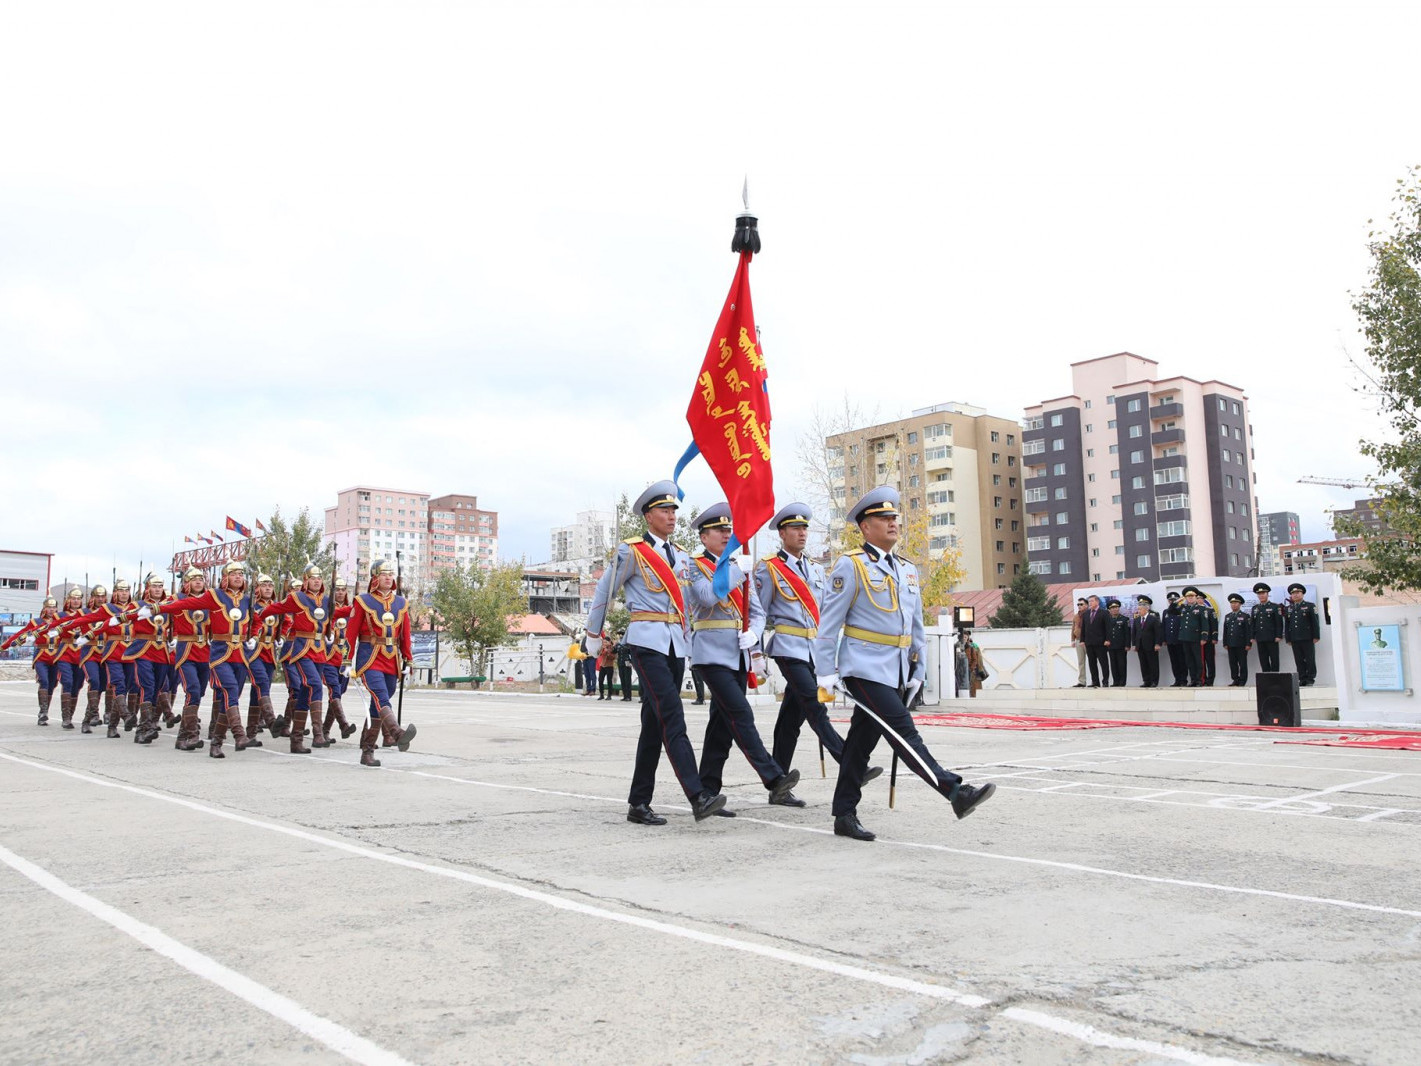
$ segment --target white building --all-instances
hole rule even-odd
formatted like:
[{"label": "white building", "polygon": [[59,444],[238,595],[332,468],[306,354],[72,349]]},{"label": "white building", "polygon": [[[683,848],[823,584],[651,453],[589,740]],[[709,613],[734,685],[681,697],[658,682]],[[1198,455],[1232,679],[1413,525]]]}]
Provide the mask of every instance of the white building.
[{"label": "white building", "polygon": [[0,550],[0,614],[38,614],[51,582],[51,567],[52,555],[45,553]]},{"label": "white building", "polygon": [[356,486],[339,491],[336,506],[325,509],[325,541],[334,545],[338,556],[340,575],[355,587],[367,578],[372,560],[387,559],[393,562],[398,551],[407,586],[424,582],[428,556],[426,543],[429,500],[428,492],[369,486]]},{"label": "white building", "polygon": [[603,565],[612,549],[615,535],[615,516],[612,512],[592,510],[577,513],[574,524],[551,529],[549,569],[560,570],[573,570],[584,575]]},{"label": "white building", "polygon": [[486,571],[498,562],[498,512],[479,508],[476,495],[449,494],[429,500],[428,544],[431,585],[440,571],[475,564]]}]

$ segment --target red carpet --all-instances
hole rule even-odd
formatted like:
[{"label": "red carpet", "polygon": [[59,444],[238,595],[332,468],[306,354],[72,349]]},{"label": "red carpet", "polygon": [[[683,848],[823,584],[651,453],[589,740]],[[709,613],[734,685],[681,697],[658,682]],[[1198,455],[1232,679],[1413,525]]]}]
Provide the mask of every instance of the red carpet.
[{"label": "red carpet", "polygon": [[1354,747],[1364,748],[1421,751],[1421,736],[1414,735],[1362,735],[1344,734],[1329,738],[1289,741],[1280,740],[1274,743],[1325,746]]},{"label": "red carpet", "polygon": [[[957,713],[915,713],[912,718],[921,726],[948,726],[987,729],[1028,730],[1074,730],[1137,727],[1231,731],[1267,731],[1291,734],[1326,734],[1319,739],[1276,742],[1302,744],[1368,747],[1372,748],[1421,751],[1421,732],[1404,733],[1384,730],[1352,730],[1342,733],[1335,728],[1299,728],[1238,724],[1044,717],[996,714]],[[834,717],[835,722],[849,722],[848,717]]]}]

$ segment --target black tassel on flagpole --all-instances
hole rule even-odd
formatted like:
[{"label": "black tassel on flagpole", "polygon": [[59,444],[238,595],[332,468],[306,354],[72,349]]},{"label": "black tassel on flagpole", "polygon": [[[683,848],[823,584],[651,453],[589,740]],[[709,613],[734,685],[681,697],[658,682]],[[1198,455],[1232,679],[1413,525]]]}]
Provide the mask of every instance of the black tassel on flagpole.
[{"label": "black tassel on flagpole", "polygon": [[761,241],[757,226],[758,218],[745,212],[737,217],[736,228],[731,247],[732,252],[739,253],[747,251],[753,254],[758,254],[761,250]]}]

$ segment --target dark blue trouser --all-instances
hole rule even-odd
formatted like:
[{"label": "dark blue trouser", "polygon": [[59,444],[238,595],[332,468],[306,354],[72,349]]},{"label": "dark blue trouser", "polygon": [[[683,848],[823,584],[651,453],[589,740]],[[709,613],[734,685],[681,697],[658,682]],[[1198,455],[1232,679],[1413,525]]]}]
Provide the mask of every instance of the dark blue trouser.
[{"label": "dark blue trouser", "polygon": [[836,763],[841,761],[844,743],[830,721],[826,709],[818,699],[818,688],[813,669],[807,660],[775,656],[774,660],[786,682],[786,689],[774,730],[773,757],[776,763],[787,771],[791,766],[802,724],[808,718],[812,729]]},{"label": "dark blue trouser", "polygon": [[141,702],[148,704],[156,704],[159,692],[163,690],[167,682],[170,667],[166,664],[143,659],[135,661],[137,683],[141,693]]},{"label": "dark blue trouser", "polygon": [[698,667],[711,695],[708,723],[703,744],[699,770],[703,786],[716,794],[721,791],[723,770],[733,741],[741,750],[767,789],[785,772],[766,750],[756,727],[752,710],[745,696],[747,671],[717,665],[703,664]]},{"label": "dark blue trouser", "polygon": [[115,697],[124,696],[131,691],[136,691],[136,676],[133,662],[124,662],[118,659],[112,659],[105,663],[107,682]]},{"label": "dark blue trouser", "polygon": [[862,780],[868,766],[869,758],[880,736],[885,736],[906,765],[937,791],[947,797],[962,779],[936,762],[918,732],[898,690],[889,686],[855,677],[848,677],[843,680],[850,694],[861,706],[855,706],[843,752],[832,808],[835,817],[855,813],[861,794]]},{"label": "dark blue trouser", "polygon": [[632,645],[631,658],[641,682],[641,725],[628,801],[631,805],[649,804],[654,792],[656,772],[663,746],[681,787],[691,801],[705,791],[697,769],[695,755],[686,732],[680,689],[686,663],[683,657]]},{"label": "dark blue trouser", "polygon": [[210,663],[189,660],[181,666],[181,676],[184,693],[184,706],[190,708],[195,708],[199,706],[203,697],[206,693],[210,679]]},{"label": "dark blue trouser", "polygon": [[308,658],[302,658],[288,665],[288,684],[294,676],[297,680],[295,692],[296,703],[295,709],[309,712],[313,705],[321,702],[324,696],[320,674],[320,665]]},{"label": "dark blue trouser", "polygon": [[83,684],[84,676],[82,667],[78,664],[60,661],[57,665],[59,681],[64,694],[76,697]]},{"label": "dark blue trouser", "polygon": [[219,713],[229,712],[227,722],[240,721],[240,700],[242,692],[249,677],[249,672],[246,664],[234,658],[211,668],[210,675],[214,696],[214,710]]},{"label": "dark blue trouser", "polygon": [[398,674],[393,672],[387,673],[371,667],[362,674],[362,680],[371,694],[371,718],[378,718],[381,713],[390,709],[398,688]]},{"label": "dark blue trouser", "polygon": [[86,681],[91,690],[102,691],[105,686],[103,667],[99,660],[95,658],[82,663]]},{"label": "dark blue trouser", "polygon": [[252,678],[252,687],[250,695],[249,706],[253,708],[258,707],[262,697],[269,697],[274,670],[272,664],[261,658],[255,658],[249,665]]},{"label": "dark blue trouser", "polygon": [[320,672],[327,688],[329,697],[337,699],[343,696],[350,680],[342,674],[337,666],[331,663],[321,664]]},{"label": "dark blue trouser", "polygon": [[34,660],[33,665],[39,688],[46,691],[51,691],[58,685],[58,671],[57,664]]}]

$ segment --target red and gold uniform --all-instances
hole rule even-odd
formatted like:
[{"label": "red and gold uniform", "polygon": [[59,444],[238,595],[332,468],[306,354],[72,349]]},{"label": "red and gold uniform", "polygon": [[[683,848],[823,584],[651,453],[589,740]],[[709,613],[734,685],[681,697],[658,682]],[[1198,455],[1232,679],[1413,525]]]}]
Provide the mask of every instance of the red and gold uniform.
[{"label": "red and gold uniform", "polygon": [[[210,679],[209,610],[204,607],[167,613],[170,632],[175,643],[174,667],[183,690],[183,704],[178,736],[174,744],[177,750],[192,751],[205,747],[201,736],[200,703],[207,691]],[[185,597],[195,596],[205,591],[205,577],[199,569],[191,568],[184,573],[181,594]]]},{"label": "red and gold uniform", "polygon": [[267,574],[258,574],[255,582],[247,645],[252,683],[247,715],[247,732],[253,746],[260,746],[261,742],[256,739],[259,730],[265,726],[273,737],[289,736],[286,717],[277,718],[274,713],[270,693],[278,656],[276,644],[279,637],[282,619],[270,616],[262,620],[264,611],[273,603],[273,579]]},{"label": "red and gold uniform", "polygon": [[411,658],[409,605],[395,588],[395,568],[382,559],[373,565],[368,590],[357,597],[346,630],[346,639],[354,650],[353,670],[370,693],[371,701],[367,724],[361,738],[362,765],[380,766],[373,754],[376,740],[383,729],[387,745],[394,744],[402,751],[407,750],[417,730],[413,724],[401,729],[391,702],[399,675]]},{"label": "red and gold uniform", "polygon": [[213,687],[212,738],[208,754],[213,758],[225,758],[222,747],[226,732],[230,727],[238,752],[251,745],[241,721],[240,696],[250,673],[244,644],[251,615],[251,601],[246,589],[246,565],[235,560],[224,567],[220,586],[162,604],[157,609],[166,615],[185,611],[204,612],[208,626],[209,644],[207,648],[210,679]]},{"label": "red and gold uniform", "polygon": [[[105,622],[100,621],[87,626],[80,626],[74,630],[76,644],[79,650],[79,660],[88,689],[86,710],[81,725],[81,733],[92,733],[92,726],[102,723],[99,706],[100,695],[106,695],[106,684],[101,656],[102,642],[98,635]],[[81,613],[90,613],[98,610],[106,600],[108,593],[105,587],[99,585],[91,588],[87,604]],[[111,695],[106,697],[110,706],[112,702]]]},{"label": "red and gold uniform", "polygon": [[124,662],[133,664],[140,696],[139,711],[140,718],[138,731],[134,738],[136,743],[149,744],[159,735],[160,729],[157,723],[157,713],[160,709],[170,718],[172,709],[166,702],[168,698],[167,683],[173,660],[167,645],[169,621],[160,609],[168,599],[162,578],[151,573],[145,578],[143,598],[139,607],[147,608],[146,617],[137,617],[129,627],[132,638],[123,654]]},{"label": "red and gold uniform", "polygon": [[57,627],[59,612],[57,601],[52,597],[46,597],[39,616],[30,620],[24,627],[0,644],[0,650],[4,650],[28,638],[34,638],[36,649],[32,664],[38,684],[38,712],[37,725],[48,726],[48,711],[54,689],[60,685],[56,663],[60,653],[59,634]]},{"label": "red and gold uniform", "polygon": [[69,590],[61,613],[57,616],[55,630],[60,647],[56,665],[61,693],[62,728],[74,729],[72,718],[77,704],[78,693],[84,682],[84,672],[81,662],[82,650],[78,644],[79,634],[73,629],[67,630],[60,628],[60,624],[83,613],[83,592],[76,587]]},{"label": "red and gold uniform", "polygon": [[343,739],[354,733],[356,728],[347,721],[343,711],[343,697],[350,678],[342,669],[349,658],[350,645],[345,635],[353,609],[346,583],[343,579],[336,579],[332,602],[331,623],[328,627],[323,675],[327,688],[327,713],[323,728],[328,737],[332,736],[333,726],[338,724]]},{"label": "red and gold uniform", "polygon": [[257,620],[262,623],[281,617],[285,618],[282,655],[287,671],[288,685],[294,686],[294,706],[291,712],[290,752],[305,755],[311,751],[302,743],[308,715],[312,732],[312,747],[321,748],[331,745],[324,735],[321,713],[323,697],[321,671],[325,663],[324,649],[326,628],[329,622],[329,601],[324,595],[324,582],[320,569],[313,564],[307,567],[302,580],[302,587],[291,591],[284,599],[265,608]]},{"label": "red and gold uniform", "polygon": [[110,739],[119,737],[118,724],[121,719],[126,730],[131,730],[137,722],[136,674],[132,663],[123,661],[132,634],[132,625],[136,618],[137,605],[132,601],[129,583],[121,579],[115,583],[111,598],[93,610],[69,619],[61,624],[65,630],[87,627],[87,640],[98,645],[96,657],[104,673],[108,703],[104,714]]}]

